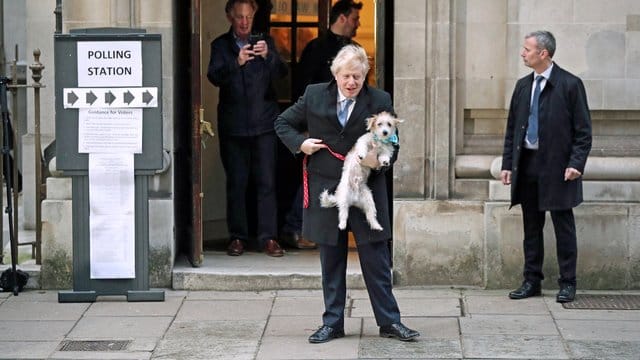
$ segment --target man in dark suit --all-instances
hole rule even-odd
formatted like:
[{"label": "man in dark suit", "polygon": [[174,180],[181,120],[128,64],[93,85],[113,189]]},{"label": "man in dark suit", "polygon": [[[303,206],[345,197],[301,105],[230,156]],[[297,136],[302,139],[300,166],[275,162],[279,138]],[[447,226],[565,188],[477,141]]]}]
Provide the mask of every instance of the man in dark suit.
[{"label": "man in dark suit", "polygon": [[247,198],[251,178],[255,179],[257,206],[257,239],[264,252],[270,256],[278,257],[283,255],[283,251],[276,240],[277,230],[276,175],[276,160],[277,138],[274,131],[273,123],[279,112],[275,91],[271,80],[287,75],[287,68],[277,52],[272,38],[263,34],[252,42],[252,24],[257,8],[256,0],[228,0],[225,7],[227,18],[231,24],[231,29],[211,42],[211,55],[207,75],[212,84],[219,87],[218,120],[221,159],[226,173],[227,209],[227,221],[230,237],[227,253],[231,256],[238,256],[242,254],[249,235],[248,225]]},{"label": "man in dark suit", "polygon": [[576,229],[572,208],[582,203],[582,176],[591,146],[591,122],[584,85],[579,78],[564,70],[552,61],[556,46],[554,35],[547,31],[537,31],[526,35],[521,55],[525,65],[535,71],[517,81],[511,100],[506,131],[502,163],[501,179],[503,184],[511,186],[511,206],[521,204],[523,217],[524,235],[523,247],[525,260],[522,286],[508,294],[511,299],[521,299],[541,294],[541,282],[544,278],[542,271],[544,252],[543,230],[546,210],[550,212],[554,227],[560,276],[558,281],[560,289],[556,297],[557,302],[570,302],[574,300],[576,291],[576,268],[577,254]]},{"label": "man in dark suit", "polygon": [[[294,84],[293,97],[295,99],[302,95],[308,84],[328,82],[333,79],[330,69],[331,62],[341,48],[345,45],[355,43],[351,40],[355,35],[360,24],[359,19],[359,13],[363,6],[362,2],[356,2],[352,0],[339,0],[331,8],[329,16],[330,27],[322,34],[308,43],[302,51],[300,61],[296,68],[297,72],[296,80]],[[300,184],[291,204],[285,215],[281,238],[285,242],[300,249],[315,248],[315,244],[301,236],[302,220],[302,189]]]},{"label": "man in dark suit", "polygon": [[[404,341],[414,339],[419,333],[404,326],[400,321],[400,313],[392,291],[390,256],[387,240],[391,237],[386,180],[383,169],[373,170],[367,183],[372,191],[377,211],[377,218],[384,230],[376,231],[371,229],[362,211],[354,206],[350,209],[347,230],[339,230],[337,208],[321,208],[319,197],[324,189],[334,191],[341,177],[342,162],[332,152],[344,155],[351,149],[358,137],[366,132],[365,119],[382,111],[393,112],[390,95],[383,91],[365,86],[365,79],[369,66],[365,51],[360,47],[348,44],[339,51],[331,66],[334,82],[309,85],[304,94],[298,101],[279,116],[275,124],[276,133],[292,153],[302,152],[308,156],[308,207],[303,209],[303,236],[319,244],[325,310],[323,317],[323,325],[308,338],[310,343],[321,343],[344,336],[344,314],[346,298],[346,274],[348,247],[347,231],[349,227],[355,237],[363,274],[377,323],[380,328],[380,336],[397,338]],[[361,162],[373,169],[379,169],[378,159],[366,157]],[[345,113],[343,125],[339,119],[338,113]]]}]

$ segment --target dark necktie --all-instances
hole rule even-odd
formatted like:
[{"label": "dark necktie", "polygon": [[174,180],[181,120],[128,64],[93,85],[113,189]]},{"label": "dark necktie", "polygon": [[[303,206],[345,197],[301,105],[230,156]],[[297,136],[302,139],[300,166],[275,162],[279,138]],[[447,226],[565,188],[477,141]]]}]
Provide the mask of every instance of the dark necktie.
[{"label": "dark necktie", "polygon": [[348,99],[344,99],[341,103],[341,108],[339,112],[338,113],[338,118],[342,126],[344,127],[347,121],[348,115],[349,106],[354,102],[352,101],[354,100],[346,98]]},{"label": "dark necktie", "polygon": [[539,103],[540,91],[541,93],[540,85],[541,81],[545,78],[539,74],[535,79],[536,83],[534,91],[533,98],[531,103],[530,114],[528,120],[527,139],[530,144],[536,144],[538,140],[538,123]]}]

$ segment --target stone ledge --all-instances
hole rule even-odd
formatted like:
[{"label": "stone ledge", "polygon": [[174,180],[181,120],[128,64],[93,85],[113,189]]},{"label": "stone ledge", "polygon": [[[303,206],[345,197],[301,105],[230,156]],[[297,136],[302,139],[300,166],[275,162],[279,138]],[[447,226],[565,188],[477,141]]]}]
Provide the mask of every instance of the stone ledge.
[{"label": "stone ledge", "polygon": [[[583,197],[585,202],[640,202],[640,181],[583,181]],[[489,181],[489,201],[510,201],[510,186],[506,186],[496,179]]]}]

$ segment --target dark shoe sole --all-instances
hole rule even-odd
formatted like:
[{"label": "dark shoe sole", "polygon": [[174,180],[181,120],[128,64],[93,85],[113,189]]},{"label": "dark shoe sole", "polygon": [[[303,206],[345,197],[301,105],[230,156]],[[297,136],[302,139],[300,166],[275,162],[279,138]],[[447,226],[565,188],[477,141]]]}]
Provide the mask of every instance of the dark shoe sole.
[{"label": "dark shoe sole", "polygon": [[575,301],[573,300],[575,299],[562,298],[558,298],[557,297],[556,302],[561,303],[567,303]]},{"label": "dark shoe sole", "polygon": [[320,340],[310,339],[309,337],[308,341],[309,343],[316,344],[325,343],[330,341],[334,339],[341,338],[345,336],[344,334],[337,334],[337,335],[330,337],[324,340]]},{"label": "dark shoe sole", "polygon": [[397,339],[401,341],[411,341],[420,336],[421,335],[417,334],[416,335],[404,338],[402,338],[394,334],[386,333],[380,333],[380,337],[387,338],[393,338]]},{"label": "dark shoe sole", "polygon": [[525,299],[530,297],[534,297],[541,296],[541,291],[540,291],[528,296],[524,296],[509,294],[509,298],[515,300]]}]

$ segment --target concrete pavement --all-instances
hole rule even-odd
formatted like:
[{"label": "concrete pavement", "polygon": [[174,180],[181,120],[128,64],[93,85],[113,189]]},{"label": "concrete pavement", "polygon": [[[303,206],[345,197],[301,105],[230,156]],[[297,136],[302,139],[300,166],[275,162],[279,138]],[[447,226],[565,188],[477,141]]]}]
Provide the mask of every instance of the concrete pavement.
[{"label": "concrete pavement", "polygon": [[[394,290],[403,314],[403,322],[423,333],[418,341],[406,343],[379,337],[366,292],[362,290],[351,290],[348,294],[345,329],[347,336],[324,344],[309,344],[306,338],[319,326],[323,305],[320,290],[285,290],[256,292],[192,291],[166,290],[165,302],[129,303],[122,297],[100,297],[96,303],[57,303],[57,291],[26,290],[17,296],[0,292],[0,358],[7,359],[389,359],[640,359],[640,310],[569,310],[554,302],[555,292],[546,290],[543,297],[514,301],[506,298],[507,291],[437,288],[399,288]],[[96,350],[104,343],[88,343],[88,341],[124,342],[123,350],[91,351],[62,351],[62,346],[81,345]]]}]

